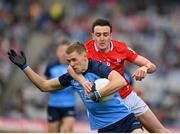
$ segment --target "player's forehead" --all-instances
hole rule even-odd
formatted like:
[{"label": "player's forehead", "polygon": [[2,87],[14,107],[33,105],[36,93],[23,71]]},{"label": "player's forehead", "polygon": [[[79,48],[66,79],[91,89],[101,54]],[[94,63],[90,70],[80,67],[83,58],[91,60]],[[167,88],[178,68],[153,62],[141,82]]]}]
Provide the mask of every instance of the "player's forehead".
[{"label": "player's forehead", "polygon": [[94,33],[106,33],[106,32],[110,33],[110,27],[108,26],[102,26],[98,25],[94,27]]},{"label": "player's forehead", "polygon": [[77,59],[82,56],[75,51],[69,54],[66,55],[68,56],[66,56],[68,60]]}]

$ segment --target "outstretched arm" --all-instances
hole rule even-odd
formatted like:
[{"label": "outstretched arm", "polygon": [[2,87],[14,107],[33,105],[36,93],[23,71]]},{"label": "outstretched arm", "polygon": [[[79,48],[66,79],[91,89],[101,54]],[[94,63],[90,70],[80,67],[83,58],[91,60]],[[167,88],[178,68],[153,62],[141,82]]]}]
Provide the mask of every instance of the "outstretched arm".
[{"label": "outstretched arm", "polygon": [[135,77],[136,80],[141,80],[145,77],[147,73],[151,73],[155,72],[156,68],[155,64],[154,64],[150,61],[144,57],[139,55],[138,56],[134,61],[133,63],[139,66],[141,66],[133,73],[132,77]]},{"label": "outstretched arm", "polygon": [[46,92],[54,91],[54,90],[63,88],[63,87],[60,83],[58,79],[59,78],[56,78],[48,80],[45,79],[36,73],[28,66],[23,70],[26,75],[32,82],[35,86],[41,90],[41,91]]},{"label": "outstretched arm", "polygon": [[22,53],[18,54],[13,50],[12,49],[8,52],[9,58],[15,65],[16,65],[23,70],[23,71],[26,75],[32,82],[32,83],[42,91],[46,92],[56,90],[58,88],[63,88],[63,87],[60,83],[58,79],[59,78],[50,79],[52,80],[47,80],[42,77],[33,71],[26,63],[26,58],[25,54],[21,51],[21,52]]}]

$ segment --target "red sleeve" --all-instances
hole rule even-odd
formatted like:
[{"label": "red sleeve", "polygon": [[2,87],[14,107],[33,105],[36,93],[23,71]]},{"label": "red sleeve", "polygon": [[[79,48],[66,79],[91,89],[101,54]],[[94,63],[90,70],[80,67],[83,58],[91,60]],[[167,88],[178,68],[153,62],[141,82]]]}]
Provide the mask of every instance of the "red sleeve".
[{"label": "red sleeve", "polygon": [[137,57],[138,55],[135,51],[128,47],[128,46],[125,42],[121,42],[116,41],[112,42],[117,45],[115,46],[119,46],[116,48],[119,48],[120,51],[125,54],[126,58],[126,60],[130,61],[128,62],[133,62]]},{"label": "red sleeve", "polygon": [[135,51],[128,47],[126,47],[127,49],[126,48],[127,54],[127,59],[129,62],[133,62],[137,57],[138,55]]}]

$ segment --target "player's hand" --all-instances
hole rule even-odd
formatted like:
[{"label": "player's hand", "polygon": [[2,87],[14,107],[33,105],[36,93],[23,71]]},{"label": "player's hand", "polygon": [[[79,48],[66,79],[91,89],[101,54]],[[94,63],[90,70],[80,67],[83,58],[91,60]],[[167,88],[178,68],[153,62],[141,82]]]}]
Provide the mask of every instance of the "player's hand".
[{"label": "player's hand", "polygon": [[143,66],[141,67],[140,67],[133,73],[132,78],[133,76],[136,80],[140,81],[145,78],[145,77],[147,73],[147,67]]},{"label": "player's hand", "polygon": [[95,84],[93,84],[92,89],[88,94],[87,92],[87,97],[91,99],[95,102],[99,102],[99,101],[101,97],[100,93],[95,89]]},{"label": "player's hand", "polygon": [[86,80],[83,84],[82,82],[82,85],[86,95],[88,94],[88,91],[89,93],[92,89],[92,83],[90,81]]},{"label": "player's hand", "polygon": [[20,53],[21,54],[17,54],[15,50],[11,49],[8,53],[9,59],[16,65],[23,70],[27,67],[26,61],[26,57],[24,53],[23,52],[22,50]]}]

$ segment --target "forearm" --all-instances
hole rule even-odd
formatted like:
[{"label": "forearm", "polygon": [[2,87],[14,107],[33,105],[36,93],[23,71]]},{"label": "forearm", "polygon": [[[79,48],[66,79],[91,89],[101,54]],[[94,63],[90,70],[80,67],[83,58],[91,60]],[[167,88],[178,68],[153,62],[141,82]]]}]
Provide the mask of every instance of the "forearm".
[{"label": "forearm", "polygon": [[106,96],[114,93],[119,90],[120,90],[126,86],[127,86],[127,82],[125,80],[119,73],[117,75],[117,72],[112,75],[114,76],[109,78],[110,82],[109,84],[100,90],[99,91],[100,95],[102,96]]},{"label": "forearm", "polygon": [[51,91],[52,90],[46,83],[47,80],[42,77],[36,73],[28,66],[29,67],[27,67],[23,70],[25,74],[34,85],[42,91],[45,92]]},{"label": "forearm", "polygon": [[143,69],[147,70],[147,73],[152,73],[156,71],[156,65],[154,64],[146,58],[142,56],[139,55],[135,60],[134,63],[139,66],[145,68]]}]

